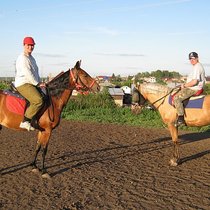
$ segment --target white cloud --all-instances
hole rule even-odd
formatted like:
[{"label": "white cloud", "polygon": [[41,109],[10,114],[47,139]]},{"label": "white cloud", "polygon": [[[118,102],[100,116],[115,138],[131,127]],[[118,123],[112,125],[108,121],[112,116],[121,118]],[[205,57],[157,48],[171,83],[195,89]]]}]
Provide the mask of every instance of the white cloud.
[{"label": "white cloud", "polygon": [[176,32],[166,33],[169,35],[181,35],[179,36],[186,35],[200,34],[205,34],[209,32],[205,31],[189,31],[187,32]]},{"label": "white cloud", "polygon": [[103,27],[90,27],[86,29],[79,31],[69,31],[64,33],[69,35],[78,34],[85,34],[83,33],[88,34],[103,34],[112,36],[116,36],[120,34],[117,30],[112,29],[105,27],[101,26]]},{"label": "white cloud", "polygon": [[93,31],[93,32],[97,33],[110,35],[115,36],[119,34],[119,32],[115,30],[104,27],[96,27],[98,28],[94,28]]},{"label": "white cloud", "polygon": [[109,56],[115,56],[130,57],[141,57],[146,56],[142,54],[128,53],[96,53],[96,55]]},{"label": "white cloud", "polygon": [[[123,7],[112,8],[112,12],[115,11],[122,12],[129,11],[140,10],[138,9],[152,8],[164,6],[176,4],[180,4],[188,2],[190,2],[193,0],[173,0],[169,1],[162,1],[155,3],[147,4],[143,4],[142,6],[141,2],[139,6],[138,5],[127,7],[129,6]],[[109,11],[111,11],[110,9]]]},{"label": "white cloud", "polygon": [[59,54],[55,54],[41,53],[33,53],[36,55],[42,57],[55,58],[63,58],[67,56],[65,55]]},{"label": "white cloud", "polygon": [[173,0],[171,1],[161,2],[152,4],[148,4],[141,7],[158,7],[166,5],[179,4],[192,1],[193,0]]}]

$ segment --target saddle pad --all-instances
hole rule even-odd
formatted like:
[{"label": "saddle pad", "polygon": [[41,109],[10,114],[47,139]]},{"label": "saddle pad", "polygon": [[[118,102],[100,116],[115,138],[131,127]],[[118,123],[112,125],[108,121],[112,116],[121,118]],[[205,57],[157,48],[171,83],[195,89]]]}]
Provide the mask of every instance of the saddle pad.
[{"label": "saddle pad", "polygon": [[12,112],[20,115],[24,115],[25,108],[26,104],[26,101],[23,99],[10,95],[6,95],[6,106],[8,110]]},{"label": "saddle pad", "polygon": [[15,92],[9,89],[5,89],[7,90],[3,90],[3,92],[4,94],[14,96],[22,99],[26,99],[24,97],[17,92]]},{"label": "saddle pad", "polygon": [[[203,105],[203,102],[205,97],[204,96],[202,97],[192,97],[192,99],[190,99],[185,107],[186,108],[195,108],[202,109]],[[169,99],[169,104],[173,106],[172,103],[172,97],[170,94]]]}]

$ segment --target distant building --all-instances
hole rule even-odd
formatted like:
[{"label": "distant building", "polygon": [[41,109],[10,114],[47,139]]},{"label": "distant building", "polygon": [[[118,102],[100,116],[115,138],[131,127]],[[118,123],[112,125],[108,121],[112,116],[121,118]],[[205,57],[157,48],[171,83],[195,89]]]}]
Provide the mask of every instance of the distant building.
[{"label": "distant building", "polygon": [[131,88],[127,86],[122,86],[121,88],[125,94],[131,94]]},{"label": "distant building", "polygon": [[156,78],[151,76],[152,77],[145,77],[144,76],[143,81],[150,83],[155,83],[156,82]]},{"label": "distant building", "polygon": [[210,76],[207,76],[206,79],[206,84],[210,84]]},{"label": "distant building", "polygon": [[7,82],[14,81],[14,77],[0,77],[0,79],[1,83],[2,81]]},{"label": "distant building", "polygon": [[106,80],[107,81],[101,82],[99,83],[100,87],[101,92],[105,87],[110,88],[114,87],[115,85]]},{"label": "distant building", "polygon": [[115,102],[115,104],[121,107],[123,106],[123,101],[124,93],[122,89],[120,88],[108,88],[108,91],[111,96]]},{"label": "distant building", "polygon": [[96,79],[97,80],[100,82],[110,81],[111,77],[112,76],[97,76]]}]

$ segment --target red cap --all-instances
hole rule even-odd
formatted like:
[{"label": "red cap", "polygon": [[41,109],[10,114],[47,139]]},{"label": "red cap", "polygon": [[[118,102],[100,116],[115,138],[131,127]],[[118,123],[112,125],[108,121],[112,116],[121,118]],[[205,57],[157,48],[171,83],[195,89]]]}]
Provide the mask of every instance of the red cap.
[{"label": "red cap", "polygon": [[31,45],[35,45],[35,42],[33,38],[31,37],[25,37],[23,41],[23,45],[27,44]]}]

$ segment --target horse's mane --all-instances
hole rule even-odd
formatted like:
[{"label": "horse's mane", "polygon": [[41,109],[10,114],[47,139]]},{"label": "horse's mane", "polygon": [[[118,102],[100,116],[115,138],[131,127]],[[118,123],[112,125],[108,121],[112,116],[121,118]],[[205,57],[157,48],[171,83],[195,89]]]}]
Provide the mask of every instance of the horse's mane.
[{"label": "horse's mane", "polygon": [[47,83],[48,88],[49,92],[50,95],[53,96],[60,96],[60,95],[63,91],[69,87],[69,76],[70,70],[69,70],[65,72],[62,72],[59,74],[57,76]]},{"label": "horse's mane", "polygon": [[156,83],[145,83],[141,84],[141,85],[144,91],[149,93],[156,94],[167,93],[172,89],[166,86],[167,85],[163,85]]}]

